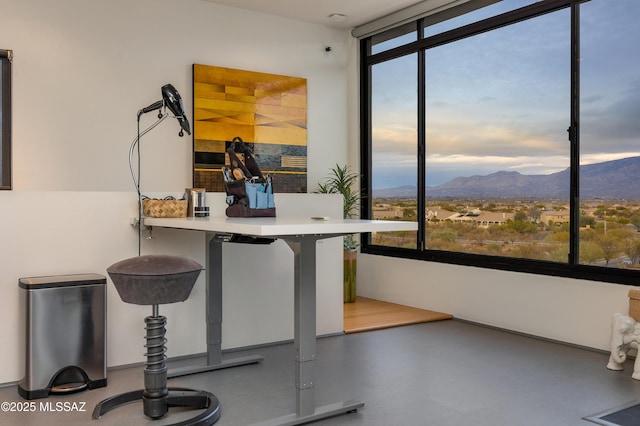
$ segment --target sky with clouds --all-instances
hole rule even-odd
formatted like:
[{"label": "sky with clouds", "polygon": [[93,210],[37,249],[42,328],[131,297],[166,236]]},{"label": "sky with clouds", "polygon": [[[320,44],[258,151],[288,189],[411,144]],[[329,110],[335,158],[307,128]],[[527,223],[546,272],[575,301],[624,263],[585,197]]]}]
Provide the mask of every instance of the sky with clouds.
[{"label": "sky with clouds", "polygon": [[[566,9],[477,36],[428,50],[426,59],[427,85],[427,186],[440,185],[458,176],[486,175],[500,170],[517,171],[523,174],[549,174],[569,167],[569,146],[567,130],[570,123],[570,13]],[[581,164],[587,164],[640,155],[640,72],[638,67],[640,31],[637,21],[640,16],[640,0],[592,0],[581,7]],[[416,65],[416,54],[373,66],[373,188],[387,188],[416,184]],[[510,0],[491,6],[494,10],[510,10],[533,1],[529,0]]]}]

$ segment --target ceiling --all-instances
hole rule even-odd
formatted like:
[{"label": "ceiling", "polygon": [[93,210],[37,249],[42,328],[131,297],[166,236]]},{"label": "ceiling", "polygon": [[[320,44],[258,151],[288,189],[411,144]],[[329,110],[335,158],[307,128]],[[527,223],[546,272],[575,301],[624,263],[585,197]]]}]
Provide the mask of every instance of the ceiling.
[{"label": "ceiling", "polygon": [[[337,28],[350,29],[369,22],[383,16],[421,2],[421,0],[296,0],[203,0],[208,2],[252,11],[284,17]],[[341,14],[347,17],[338,23],[328,17],[333,14]]]}]

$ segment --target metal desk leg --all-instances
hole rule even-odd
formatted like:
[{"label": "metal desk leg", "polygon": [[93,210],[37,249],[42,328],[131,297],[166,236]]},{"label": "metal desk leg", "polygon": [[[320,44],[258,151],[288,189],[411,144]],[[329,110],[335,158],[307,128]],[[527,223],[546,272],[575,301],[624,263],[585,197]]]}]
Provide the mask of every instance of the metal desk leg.
[{"label": "metal desk leg", "polygon": [[264,358],[258,355],[222,360],[221,356],[222,324],[222,241],[216,240],[213,234],[207,233],[206,256],[206,312],[207,364],[202,366],[191,366],[174,369],[168,372],[168,378],[172,378],[204,372],[261,362]]},{"label": "metal desk leg", "polygon": [[296,237],[282,237],[292,249],[294,254],[294,324],[295,366],[296,413],[255,424],[254,426],[270,426],[297,425],[354,411],[364,406],[364,402],[353,400],[315,407],[315,387],[316,335],[316,241],[324,237],[311,235]]}]

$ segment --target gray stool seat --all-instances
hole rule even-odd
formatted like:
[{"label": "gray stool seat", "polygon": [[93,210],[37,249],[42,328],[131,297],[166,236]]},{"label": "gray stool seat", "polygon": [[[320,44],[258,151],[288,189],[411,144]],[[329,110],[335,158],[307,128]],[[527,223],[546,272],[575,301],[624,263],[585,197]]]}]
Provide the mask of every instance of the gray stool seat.
[{"label": "gray stool seat", "polygon": [[127,303],[142,305],[154,305],[175,303],[187,300],[198,277],[202,268],[200,264],[192,260],[176,256],[162,255],[146,255],[123,260],[110,266],[107,270],[122,300]]},{"label": "gray stool seat", "polygon": [[170,407],[184,407],[204,410],[201,414],[189,420],[176,423],[175,426],[208,426],[216,422],[220,416],[219,401],[213,393],[182,388],[167,388],[166,345],[166,318],[158,314],[158,305],[184,301],[188,298],[202,269],[200,264],[192,260],[176,256],[160,255],[146,255],[123,260],[110,266],[107,270],[122,300],[127,303],[142,305],[153,305],[153,314],[145,318],[147,358],[144,379],[145,388],[110,397],[100,402],[94,409],[93,418],[96,419],[115,408],[137,400],[142,400],[144,414],[151,419],[158,419],[164,416]]}]

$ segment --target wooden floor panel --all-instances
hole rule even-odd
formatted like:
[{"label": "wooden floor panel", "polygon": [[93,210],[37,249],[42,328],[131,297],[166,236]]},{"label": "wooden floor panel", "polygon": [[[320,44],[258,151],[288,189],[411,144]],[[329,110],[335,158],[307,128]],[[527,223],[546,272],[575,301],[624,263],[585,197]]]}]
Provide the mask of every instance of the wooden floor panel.
[{"label": "wooden floor panel", "polygon": [[415,308],[397,304],[380,301],[363,297],[357,297],[355,303],[344,303],[344,332],[348,334],[353,333],[400,326],[419,323],[444,320],[454,318],[449,314]]}]

